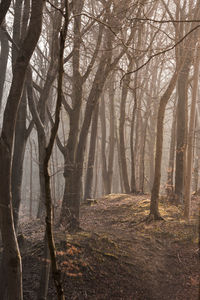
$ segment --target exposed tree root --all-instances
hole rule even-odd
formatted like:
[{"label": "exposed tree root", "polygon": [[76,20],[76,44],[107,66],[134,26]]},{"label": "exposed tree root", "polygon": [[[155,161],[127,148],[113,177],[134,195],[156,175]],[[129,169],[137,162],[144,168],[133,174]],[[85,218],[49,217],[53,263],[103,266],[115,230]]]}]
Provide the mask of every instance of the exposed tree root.
[{"label": "exposed tree root", "polygon": [[159,214],[153,214],[151,212],[145,220],[146,223],[150,223],[154,221],[162,221],[160,220],[165,221],[165,219]]}]

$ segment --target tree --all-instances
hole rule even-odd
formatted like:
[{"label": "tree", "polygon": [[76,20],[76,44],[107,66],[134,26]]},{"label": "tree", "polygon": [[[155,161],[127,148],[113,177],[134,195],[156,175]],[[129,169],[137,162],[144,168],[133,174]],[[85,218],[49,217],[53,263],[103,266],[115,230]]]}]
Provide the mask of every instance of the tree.
[{"label": "tree", "polygon": [[194,76],[193,81],[192,96],[191,105],[190,118],[188,135],[187,144],[186,168],[185,192],[184,194],[185,202],[185,207],[184,214],[185,218],[189,219],[190,217],[191,196],[191,188],[192,174],[193,154],[194,137],[195,119],[195,113],[197,98],[198,89],[199,75],[199,65],[200,61],[199,50],[199,44],[198,42],[196,49],[196,56],[194,60]]},{"label": "tree", "polygon": [[175,87],[178,76],[178,70],[175,70],[175,71],[165,92],[161,98],[160,101],[158,112],[157,121],[157,128],[156,145],[155,164],[154,181],[151,193],[150,213],[148,217],[148,220],[159,220],[163,218],[160,216],[159,207],[159,192],[160,188],[161,170],[162,149],[163,143],[163,126],[165,110],[168,101]]},{"label": "tree", "polygon": [[[22,287],[22,278],[21,259],[13,222],[11,187],[11,174],[12,162],[13,142],[16,122],[17,112],[20,102],[22,94],[26,71],[31,57],[39,38],[41,30],[43,13],[42,13],[44,1],[40,0],[33,0],[29,26],[26,36],[20,48],[19,53],[14,66],[12,82],[5,110],[1,135],[0,140],[0,164],[1,170],[0,178],[1,182],[0,191],[0,212],[1,228],[3,247],[3,257],[1,275],[5,276],[7,288],[8,298],[18,300],[23,298]],[[5,294],[5,286],[0,285],[3,289],[1,293],[3,298]]]},{"label": "tree", "polygon": [[7,12],[10,6],[11,2],[11,0],[2,0],[0,4],[0,26],[1,26],[3,22]]}]

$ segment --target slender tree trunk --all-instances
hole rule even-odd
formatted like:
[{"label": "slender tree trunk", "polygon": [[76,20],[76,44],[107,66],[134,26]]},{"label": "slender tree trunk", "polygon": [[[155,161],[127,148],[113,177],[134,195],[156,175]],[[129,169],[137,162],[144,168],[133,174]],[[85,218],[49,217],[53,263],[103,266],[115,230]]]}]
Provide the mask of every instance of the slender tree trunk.
[{"label": "slender tree trunk", "polygon": [[[134,142],[134,135],[135,123],[137,107],[137,95],[136,86],[135,84],[134,97],[134,104],[132,113],[131,126],[130,140],[131,158],[131,193],[136,193],[136,186],[135,169],[135,160],[134,145],[133,140]],[[137,82],[137,80],[134,81]]]},{"label": "slender tree trunk", "polygon": [[189,72],[191,64],[191,59],[186,59],[186,60],[180,72],[180,74],[178,80],[178,93],[177,116],[177,131],[176,135],[177,139],[176,154],[176,161],[175,184],[175,200],[178,204],[179,203],[183,201],[183,194],[184,172],[184,153],[185,149],[186,127],[186,108],[188,93],[188,82]]},{"label": "slender tree trunk", "polygon": [[115,96],[114,87],[114,81],[113,78],[109,89],[109,108],[110,122],[109,141],[109,145],[108,164],[108,169],[109,195],[112,191],[112,187],[113,173],[113,168],[115,156],[115,119],[114,100],[114,94]]},{"label": "slender tree trunk", "polygon": [[186,176],[184,196],[185,200],[185,204],[184,215],[186,219],[190,219],[191,194],[192,169],[193,157],[193,141],[194,137],[195,117],[195,113],[197,98],[198,91],[199,73],[199,62],[200,58],[199,51],[199,45],[197,46],[197,50],[196,57],[194,63],[194,75],[192,93],[192,98],[190,116],[189,128],[187,144],[186,168]]},{"label": "slender tree trunk", "polygon": [[158,111],[157,126],[156,148],[155,163],[155,171],[154,182],[151,194],[150,213],[148,220],[159,220],[163,218],[160,216],[159,207],[159,192],[160,188],[161,170],[162,151],[163,141],[163,132],[165,109],[168,101],[174,89],[177,80],[178,74],[177,70],[176,70],[171,79],[166,91],[165,92],[161,98]]},{"label": "slender tree trunk", "polygon": [[90,144],[90,146],[88,158],[87,172],[86,175],[85,187],[85,191],[84,200],[93,198],[92,189],[93,176],[94,168],[95,155],[96,147],[97,135],[98,123],[98,119],[99,105],[98,103],[93,114],[91,129]]},{"label": "slender tree trunk", "polygon": [[30,184],[29,199],[30,203],[29,204],[29,218],[32,219],[33,213],[33,152],[31,140],[28,141],[30,141],[29,146],[30,144]]},{"label": "slender tree trunk", "polygon": [[106,144],[106,132],[107,134],[106,126],[105,107],[105,100],[103,96],[102,95],[100,110],[101,129],[102,136],[101,137],[101,148],[102,166],[102,175],[104,188],[104,192],[105,194],[109,194],[110,192],[109,188],[110,186],[107,167],[106,151],[107,153]]},{"label": "slender tree trunk", "polygon": [[0,40],[1,44],[0,61],[0,71],[1,69],[0,76],[0,112],[1,110],[2,102],[3,98],[3,94],[5,81],[6,75],[7,66],[9,50],[9,46],[7,37],[3,29],[4,28],[0,28]]},{"label": "slender tree trunk", "polygon": [[195,142],[195,151],[194,168],[194,178],[193,189],[195,192],[196,194],[198,191],[199,182],[199,178],[200,160],[200,108],[199,109],[198,106],[200,107],[200,104],[198,102],[197,105],[196,119]]},{"label": "slender tree trunk", "polygon": [[48,289],[49,283],[50,268],[51,266],[50,259],[50,255],[48,246],[47,237],[45,233],[44,242],[44,257],[42,262],[41,263],[41,272],[40,283],[38,291],[37,300],[47,300]]},{"label": "slender tree trunk", "polygon": [[49,163],[52,152],[58,129],[60,121],[60,111],[62,103],[63,94],[62,89],[64,69],[63,66],[63,58],[65,46],[65,43],[67,32],[69,20],[69,13],[68,0],[65,0],[65,10],[64,14],[65,18],[64,22],[63,27],[60,32],[60,44],[58,66],[58,77],[57,98],[55,116],[55,121],[54,125],[51,130],[50,141],[45,149],[45,153],[43,163],[44,180],[45,188],[45,195],[46,217],[46,232],[51,261],[52,270],[52,274],[54,282],[56,288],[57,296],[58,300],[64,300],[65,298],[61,278],[61,272],[58,266],[56,254],[56,250],[54,238],[53,227],[53,218],[52,201],[50,181],[49,168]]},{"label": "slender tree trunk", "polygon": [[167,196],[169,200],[172,200],[172,196],[174,191],[173,181],[174,177],[174,168],[175,150],[176,131],[176,107],[174,107],[173,114],[172,124],[171,133],[171,137],[169,153],[169,160],[167,174],[167,179],[166,188]]},{"label": "slender tree trunk", "polygon": [[146,112],[144,116],[144,120],[143,122],[141,138],[140,159],[140,170],[139,175],[140,173],[139,182],[139,189],[142,194],[144,193],[144,189],[145,171],[145,154],[146,138],[147,132],[148,118],[149,112]]},{"label": "slender tree trunk", "polygon": [[[126,157],[125,142],[124,131],[126,111],[126,103],[128,92],[129,85],[130,81],[130,74],[123,82],[121,99],[120,108],[120,115],[119,134],[120,156],[122,171],[122,175],[124,187],[126,193],[130,193],[130,188],[128,174]],[[132,63],[130,63],[129,66],[129,71],[132,67]]]},{"label": "slender tree trunk", "polygon": [[23,172],[23,164],[27,139],[26,134],[26,95],[24,91],[22,98],[19,108],[16,125],[16,130],[14,148],[13,158],[12,165],[12,190],[13,210],[13,214],[15,227],[16,233],[18,229],[19,210],[21,201],[21,191]]}]

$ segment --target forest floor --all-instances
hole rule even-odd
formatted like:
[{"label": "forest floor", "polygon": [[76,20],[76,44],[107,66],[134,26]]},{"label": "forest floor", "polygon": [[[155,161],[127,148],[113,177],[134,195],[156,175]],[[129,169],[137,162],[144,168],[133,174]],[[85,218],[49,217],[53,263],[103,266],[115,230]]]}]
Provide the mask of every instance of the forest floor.
[{"label": "forest floor", "polygon": [[[111,194],[96,201],[91,205],[81,205],[81,231],[74,234],[66,234],[62,228],[55,230],[55,235],[59,262],[62,272],[66,300],[84,299],[119,300],[162,300],[196,300],[200,299],[199,288],[199,242],[198,207],[197,203],[200,197],[193,197],[193,211],[194,215],[189,223],[182,218],[182,209],[161,200],[160,211],[165,220],[148,224],[142,220],[148,215],[150,202],[148,194],[137,196],[122,194]],[[43,261],[43,245],[44,227],[38,219],[20,224],[25,238],[21,248],[23,262],[24,300],[37,299],[37,294],[40,278],[41,268]],[[56,299],[54,286],[51,279],[50,282],[48,300]]]}]

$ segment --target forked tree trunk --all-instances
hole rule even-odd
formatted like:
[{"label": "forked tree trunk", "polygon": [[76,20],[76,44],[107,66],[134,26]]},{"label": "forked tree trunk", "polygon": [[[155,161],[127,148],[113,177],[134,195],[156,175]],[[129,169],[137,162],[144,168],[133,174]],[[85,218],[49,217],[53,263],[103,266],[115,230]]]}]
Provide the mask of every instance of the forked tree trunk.
[{"label": "forked tree trunk", "polygon": [[157,124],[156,148],[155,161],[155,170],[154,181],[152,190],[151,195],[150,209],[150,213],[148,219],[149,221],[154,220],[158,220],[162,219],[162,218],[159,211],[159,192],[160,188],[161,170],[162,151],[163,141],[163,133],[165,109],[169,99],[175,87],[178,75],[178,71],[176,70],[171,79],[166,91],[165,92],[161,98],[158,111]]},{"label": "forked tree trunk", "polygon": [[[80,132],[78,143],[75,153],[73,153],[74,159],[69,161],[68,156],[68,150],[66,153],[65,160],[65,166],[67,166],[64,171],[65,173],[65,188],[62,206],[61,212],[60,223],[70,230],[75,230],[79,228],[79,214],[81,195],[81,191],[84,157],[87,138],[88,133],[91,121],[94,108],[98,101],[104,86],[105,81],[109,73],[110,69],[109,67],[105,68],[108,64],[111,54],[103,54],[97,70],[93,84],[89,94],[85,110],[84,118],[82,126]],[[78,119],[76,117],[75,121]]]},{"label": "forked tree trunk", "polygon": [[55,244],[53,228],[53,217],[52,200],[50,179],[49,168],[50,156],[51,158],[53,148],[58,130],[60,121],[60,111],[62,103],[63,93],[62,88],[63,82],[64,66],[63,58],[68,27],[69,21],[69,11],[68,0],[65,0],[64,23],[62,28],[60,32],[60,45],[58,61],[58,75],[57,92],[57,96],[55,116],[55,121],[53,127],[51,128],[51,132],[49,142],[45,149],[45,153],[43,162],[43,166],[45,190],[45,195],[46,217],[46,235],[50,254],[52,271],[52,275],[56,289],[57,295],[57,300],[65,300],[64,292],[61,277],[61,271],[59,268],[57,261],[56,247]]},{"label": "forked tree trunk", "polygon": [[[3,248],[3,262],[6,267],[5,271],[6,284],[7,282],[8,299],[12,299],[19,300],[23,299],[22,284],[22,276],[21,259],[15,232],[13,219],[12,208],[11,185],[11,176],[12,160],[13,144],[17,112],[20,103],[26,71],[27,67],[40,35],[42,22],[42,13],[44,1],[40,0],[32,0],[32,9],[28,31],[25,39],[20,49],[13,71],[13,78],[4,114],[4,116],[1,136],[0,139],[0,183],[1,181],[0,190],[0,212],[1,228]],[[0,294],[4,296],[4,291]]]}]

